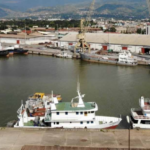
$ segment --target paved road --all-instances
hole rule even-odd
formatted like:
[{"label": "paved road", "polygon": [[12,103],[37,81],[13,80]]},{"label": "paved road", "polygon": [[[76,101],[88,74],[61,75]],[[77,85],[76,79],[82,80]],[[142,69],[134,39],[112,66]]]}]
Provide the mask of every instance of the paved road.
[{"label": "paved road", "polygon": [[[9,128],[11,129],[6,128],[8,129],[1,129],[0,132],[0,150],[4,149],[5,150],[21,150],[21,148],[25,145],[49,146],[65,146],[80,147],[111,148],[128,148],[128,130],[105,130],[101,130],[71,129],[70,130],[64,129],[17,129]],[[131,133],[131,147],[134,148],[150,148],[150,130],[132,130]]]}]

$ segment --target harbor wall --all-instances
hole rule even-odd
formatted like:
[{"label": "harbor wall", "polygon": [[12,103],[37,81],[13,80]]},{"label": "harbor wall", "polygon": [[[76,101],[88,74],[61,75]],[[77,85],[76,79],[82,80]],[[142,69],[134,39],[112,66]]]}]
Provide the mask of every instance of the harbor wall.
[{"label": "harbor wall", "polygon": [[44,129],[38,128],[34,129],[10,128],[1,128],[0,133],[0,149],[11,150],[21,150],[23,146],[27,145],[32,146],[55,146],[59,147],[63,146],[68,147],[74,147],[82,149],[84,149],[84,147],[89,148],[101,148],[105,149],[107,148],[112,149],[110,148],[117,149],[128,149],[130,145],[131,150],[132,149],[146,149],[150,149],[150,130],[130,130],[130,134],[129,135],[129,130],[114,130],[92,129]]}]

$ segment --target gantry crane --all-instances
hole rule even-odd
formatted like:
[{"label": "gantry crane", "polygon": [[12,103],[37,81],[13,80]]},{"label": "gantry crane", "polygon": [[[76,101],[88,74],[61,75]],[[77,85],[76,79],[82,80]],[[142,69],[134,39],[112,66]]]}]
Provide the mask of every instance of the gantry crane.
[{"label": "gantry crane", "polygon": [[80,22],[80,28],[79,32],[77,36],[77,40],[78,40],[77,44],[75,45],[74,52],[76,55],[76,50],[79,49],[82,51],[80,52],[84,52],[88,49],[89,54],[90,52],[90,45],[86,42],[85,37],[85,33],[87,29],[86,29],[89,25],[90,20],[91,22],[91,17],[93,13],[95,2],[95,0],[93,0],[91,4],[90,8],[88,12],[87,17],[86,19],[81,19]]}]

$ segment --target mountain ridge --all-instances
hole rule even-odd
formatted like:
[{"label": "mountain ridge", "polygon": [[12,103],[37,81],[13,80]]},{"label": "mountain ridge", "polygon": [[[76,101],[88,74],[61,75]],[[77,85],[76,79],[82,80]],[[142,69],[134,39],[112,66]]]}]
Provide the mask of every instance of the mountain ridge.
[{"label": "mountain ridge", "polygon": [[[81,9],[89,10],[88,9],[92,0],[82,0],[82,3],[81,0],[57,0],[57,2],[53,0],[21,0],[15,1],[16,3],[12,3],[15,2],[11,0],[5,0],[2,5],[0,5],[1,10],[0,11],[0,17],[13,17],[11,16],[20,17],[23,13],[27,16],[31,16],[33,14],[38,14],[42,15],[47,14],[51,15],[54,11],[54,14],[61,14],[67,14],[71,17],[72,13],[74,15],[79,15],[80,8]],[[111,16],[111,15],[136,16],[147,17],[149,16],[148,9],[147,4],[146,6],[146,1],[140,0],[131,0],[133,1],[127,0],[97,0],[95,6],[95,11],[96,15],[106,15]],[[0,0],[0,4],[2,1],[4,0]],[[8,1],[11,2],[11,3],[8,3]]]}]

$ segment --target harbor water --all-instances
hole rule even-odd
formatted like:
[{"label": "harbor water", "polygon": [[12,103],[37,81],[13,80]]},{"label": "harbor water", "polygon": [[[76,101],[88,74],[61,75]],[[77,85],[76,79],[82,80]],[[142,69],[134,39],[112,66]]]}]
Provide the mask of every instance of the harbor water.
[{"label": "harbor water", "polygon": [[121,116],[123,120],[118,128],[128,128],[126,121],[125,116],[130,114],[130,109],[139,107],[139,99],[141,96],[150,97],[150,66],[139,66],[135,67],[117,66],[109,65],[92,63],[86,62],[80,60],[64,59],[47,56],[31,55],[26,56],[15,56],[8,58],[0,58],[0,126],[6,126],[6,123],[12,120],[17,120],[17,110],[21,104],[21,100],[26,100],[28,96],[36,92],[51,93],[52,89],[56,94],[61,94],[64,101],[72,101],[70,100],[78,94],[76,94],[78,75],[80,79],[81,89],[81,93],[85,95],[84,101],[91,102],[95,102],[98,104],[99,108],[97,115],[108,116]]}]

